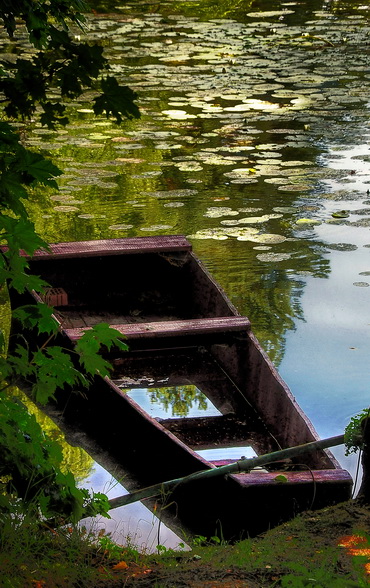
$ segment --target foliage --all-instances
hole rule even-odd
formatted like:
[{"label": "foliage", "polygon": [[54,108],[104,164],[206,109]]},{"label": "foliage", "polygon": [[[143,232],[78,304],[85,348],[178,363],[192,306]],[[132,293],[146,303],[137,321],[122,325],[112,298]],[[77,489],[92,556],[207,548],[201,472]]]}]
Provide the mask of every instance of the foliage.
[{"label": "foliage", "polygon": [[281,578],[280,585],[283,588],[303,588],[310,585],[313,585],[318,588],[326,588],[329,586],[333,588],[360,588],[361,585],[365,587],[365,584],[359,584],[347,578],[333,578],[331,569],[328,567],[319,568],[314,571],[299,563],[290,563],[289,566],[292,572]]},{"label": "foliage", "polygon": [[32,502],[27,509],[18,510],[15,506],[11,516],[5,515],[0,515],[1,532],[0,537],[0,585],[5,588],[46,587],[54,588],[58,587],[73,586],[85,587],[98,585],[101,575],[100,566],[105,565],[107,560],[106,555],[101,551],[97,550],[95,533],[88,534],[85,530],[74,525],[65,526],[61,528],[55,529],[46,524],[40,523],[34,516]]},{"label": "foliage", "polygon": [[191,385],[160,388],[150,388],[150,398],[152,403],[161,403],[166,412],[172,411],[172,416],[186,416],[195,403],[197,403],[198,410],[207,410],[207,403],[204,394],[198,390],[195,386]]},{"label": "foliage", "polygon": [[95,107],[96,113],[106,109],[107,116],[112,112],[120,123],[122,115],[130,118],[139,116],[138,107],[134,104],[135,94],[126,87],[120,88],[114,78],[107,77],[98,82],[99,73],[110,68],[103,54],[103,48],[97,45],[75,42],[69,30],[68,23],[73,23],[81,29],[85,21],[82,11],[87,9],[87,4],[80,0],[61,0],[54,2],[35,2],[31,0],[20,0],[15,3],[6,1],[1,3],[0,16],[11,39],[16,35],[16,19],[20,18],[24,21],[30,42],[34,49],[30,59],[17,58],[15,63],[3,62],[0,83],[0,90],[5,96],[5,114],[9,117],[19,116],[29,118],[34,115],[39,106],[42,110],[40,117],[41,123],[53,129],[57,123],[66,124],[68,119],[65,113],[66,105],[59,100],[53,101],[48,96],[51,90],[60,92],[62,98],[75,98],[81,95],[86,88],[101,89],[100,96],[96,98]]},{"label": "foliage", "polygon": [[[26,32],[29,41],[28,56],[0,62],[0,86],[2,109],[0,128],[0,290],[12,289],[21,294],[31,290],[42,291],[47,285],[42,279],[29,273],[27,257],[31,257],[37,249],[48,249],[48,245],[37,232],[27,213],[27,201],[30,190],[40,192],[43,187],[57,189],[57,178],[63,173],[49,160],[22,145],[22,131],[15,119],[27,120],[38,116],[41,123],[53,130],[57,124],[67,125],[66,108],[69,100],[79,97],[87,88],[95,91],[94,112],[114,116],[118,124],[123,118],[139,117],[139,111],[134,101],[137,95],[128,88],[119,86],[114,77],[100,74],[110,69],[101,47],[77,41],[71,26],[83,30],[86,6],[82,0],[58,0],[54,2],[27,0],[4,0],[0,5],[0,17],[11,40]],[[12,339],[8,351],[8,334],[4,325],[0,330],[0,409],[3,426],[0,437],[2,489],[0,509],[13,511],[16,505],[32,502],[36,516],[77,520],[88,513],[106,513],[108,505],[105,495],[89,496],[88,492],[77,488],[72,474],[60,472],[61,451],[58,445],[45,435],[25,407],[8,392],[13,384],[29,382],[33,396],[38,402],[46,403],[58,389],[87,387],[90,378],[97,374],[107,376],[110,366],[99,353],[102,347],[109,348],[114,345],[123,350],[127,349],[118,332],[106,325],[100,325],[89,331],[81,339],[74,350],[65,349],[56,344],[58,326],[49,307],[40,303],[11,308],[15,330],[23,336]],[[27,342],[37,339],[37,347]]]},{"label": "foliage", "polygon": [[344,435],[346,452],[344,453],[347,455],[354,453],[361,449],[363,441],[362,424],[363,421],[370,416],[370,408],[364,409],[358,414],[351,418],[350,422],[345,429]]},{"label": "foliage", "polygon": [[60,469],[62,458],[62,451],[59,445],[45,435],[38,424],[34,416],[29,413],[16,397],[9,395],[0,397],[0,418],[2,425],[0,432],[1,461],[0,470],[1,489],[0,498],[0,512],[14,512],[14,507],[17,503],[19,508],[28,504],[34,505],[35,515],[49,519],[78,521],[84,516],[106,513],[107,507],[106,496],[97,494],[90,497],[87,490],[76,488],[74,477],[71,473],[62,473]]}]

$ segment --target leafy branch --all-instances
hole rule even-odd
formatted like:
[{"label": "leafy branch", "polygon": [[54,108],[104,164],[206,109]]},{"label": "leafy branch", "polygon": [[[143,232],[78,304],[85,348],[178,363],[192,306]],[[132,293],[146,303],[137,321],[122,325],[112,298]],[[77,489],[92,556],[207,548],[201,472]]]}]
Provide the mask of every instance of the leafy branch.
[{"label": "leafy branch", "polygon": [[[123,117],[132,118],[139,117],[135,93],[108,75],[109,65],[100,46],[77,42],[70,34],[70,24],[76,25],[83,31],[87,6],[83,0],[55,0],[51,2],[30,0],[3,0],[0,4],[0,19],[12,42],[16,45],[19,20],[23,21],[31,45],[29,59],[18,57],[14,62],[0,61],[0,85],[2,116],[0,122],[0,292],[11,289],[20,294],[31,290],[41,291],[48,285],[37,276],[30,274],[26,255],[30,257],[39,249],[48,250],[48,245],[36,231],[27,211],[28,190],[40,189],[44,186],[58,189],[57,178],[63,173],[50,160],[22,146],[22,137],[12,119],[28,120],[38,116],[41,124],[53,129],[58,124],[67,125],[66,102],[80,96],[87,88],[97,92],[93,106],[96,113],[114,117],[119,124]],[[60,451],[57,444],[43,433],[25,407],[10,394],[11,386],[21,382],[29,382],[34,399],[42,403],[53,397],[57,390],[86,388],[96,373],[104,376],[110,373],[110,364],[101,356],[101,349],[115,346],[122,350],[127,349],[120,333],[103,324],[87,331],[73,350],[58,346],[58,325],[53,316],[53,311],[45,304],[33,304],[11,309],[13,328],[21,336],[11,337],[8,351],[8,329],[4,323],[0,329],[0,415],[2,426],[0,432],[0,511],[12,511],[20,501],[34,501],[36,516],[50,517],[61,516],[67,520],[78,520],[85,513],[107,512],[108,503],[103,494],[89,499],[88,491],[78,489],[71,474],[65,475],[60,471]],[[59,92],[60,99],[49,98]],[[29,341],[37,341],[37,345],[30,345]]]},{"label": "leafy branch", "polygon": [[345,453],[347,456],[358,451],[362,449],[363,441],[363,434],[362,425],[365,419],[369,418],[370,414],[370,408],[366,408],[356,415],[350,419],[349,423],[345,429],[344,437],[344,441],[346,450]]}]

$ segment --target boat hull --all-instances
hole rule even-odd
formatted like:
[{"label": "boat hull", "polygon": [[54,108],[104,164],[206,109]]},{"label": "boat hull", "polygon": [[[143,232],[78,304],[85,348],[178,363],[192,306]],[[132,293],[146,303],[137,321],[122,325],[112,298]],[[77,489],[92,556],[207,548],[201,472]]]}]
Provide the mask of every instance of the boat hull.
[{"label": "boat hull", "polygon": [[[86,394],[58,392],[54,406],[48,408],[68,434],[71,442],[84,445],[97,461],[103,459],[113,473],[118,469],[126,472],[128,490],[133,490],[218,466],[196,453],[201,449],[250,446],[257,455],[318,440],[318,435],[255,337],[247,318],[241,316],[218,285],[191,251],[191,245],[182,237],[163,237],[60,244],[52,245],[49,253],[37,252],[30,262],[31,270],[49,282],[52,288],[45,293],[33,293],[33,299],[54,304],[56,317],[60,325],[60,341],[71,348],[84,331],[100,321],[107,321],[125,336],[129,352],[106,352],[113,365],[112,377],[103,379],[97,376]],[[169,496],[162,496],[158,502],[167,516],[170,511],[179,524],[193,533],[207,536],[217,533],[228,539],[256,535],[308,508],[318,508],[346,500],[351,496],[352,478],[339,465],[329,451],[318,450],[261,470],[224,476],[177,486]],[[189,386],[203,394],[217,410],[217,416],[154,419],[130,397],[129,391],[144,388],[149,392],[163,388],[164,381],[166,389]],[[26,299],[13,293],[13,304],[24,303]]]}]

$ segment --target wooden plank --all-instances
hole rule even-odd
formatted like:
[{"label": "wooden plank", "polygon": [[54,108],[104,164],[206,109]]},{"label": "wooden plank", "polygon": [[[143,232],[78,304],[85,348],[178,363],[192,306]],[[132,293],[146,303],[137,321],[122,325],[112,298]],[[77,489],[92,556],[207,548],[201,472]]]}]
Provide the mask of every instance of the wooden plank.
[{"label": "wooden plank", "polygon": [[[111,325],[123,335],[128,338],[153,338],[190,335],[249,331],[251,327],[250,321],[246,317],[236,316],[230,317],[219,317],[213,318],[167,321],[147,323],[117,324]],[[63,329],[63,331],[71,341],[77,341],[89,327],[85,328]]]},{"label": "wooden plank", "polygon": [[[284,470],[280,471],[266,472],[261,470],[248,473],[231,474],[231,477],[235,479],[242,487],[270,485],[298,485],[310,483],[311,484],[318,484],[347,483],[352,486],[352,479],[349,473],[345,470],[337,468],[335,469],[315,470],[289,471]],[[276,479],[279,475],[284,476],[287,481],[280,481]]]},{"label": "wooden plank", "polygon": [[[233,415],[217,415],[219,416],[197,417],[188,417],[161,419],[157,419],[161,425],[173,433],[179,438],[193,448],[209,449],[212,448],[241,446],[239,447],[252,446],[257,436],[258,441],[267,434],[264,429],[262,435],[262,428],[257,420],[243,415],[243,418],[239,418]],[[267,447],[266,453],[270,448],[272,443],[266,443]]]},{"label": "wooden plank", "polygon": [[[50,251],[39,250],[34,253],[32,259],[37,260],[59,258],[67,258],[100,256],[147,253],[179,251],[191,251],[192,247],[190,243],[184,236],[177,235],[171,236],[160,236],[129,238],[75,242],[57,243],[50,245]],[[20,252],[25,256],[28,257],[24,252]]]}]

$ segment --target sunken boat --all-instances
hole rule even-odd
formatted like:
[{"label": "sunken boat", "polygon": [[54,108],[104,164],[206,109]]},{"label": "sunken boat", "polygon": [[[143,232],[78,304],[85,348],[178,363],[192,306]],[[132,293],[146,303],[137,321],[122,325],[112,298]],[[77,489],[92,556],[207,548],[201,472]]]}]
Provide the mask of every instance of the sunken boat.
[{"label": "sunken boat", "polygon": [[[100,322],[108,323],[120,332],[128,346],[128,352],[106,351],[113,368],[110,378],[96,377],[86,394],[58,392],[51,412],[63,428],[90,440],[87,444],[97,461],[99,454],[109,455],[109,462],[129,473],[130,491],[205,470],[216,468],[229,462],[224,459],[206,459],[207,450],[226,448],[250,448],[256,456],[318,440],[318,435],[254,335],[248,318],[240,315],[221,288],[194,254],[190,243],[183,236],[159,236],[51,244],[49,251],[37,251],[29,262],[31,272],[42,277],[50,286],[44,293],[32,293],[32,301],[42,301],[53,306],[63,344],[71,348],[86,330]],[[303,455],[257,469],[177,485],[170,494],[161,496],[157,503],[176,520],[176,524],[195,534],[210,536],[217,534],[227,539],[254,536],[304,510],[325,507],[351,498],[352,479],[328,450],[318,449]],[[217,411],[211,416],[184,416],[180,418],[154,418],[133,399],[131,391],[190,388],[202,393]],[[15,292],[13,303],[31,302]]]}]

